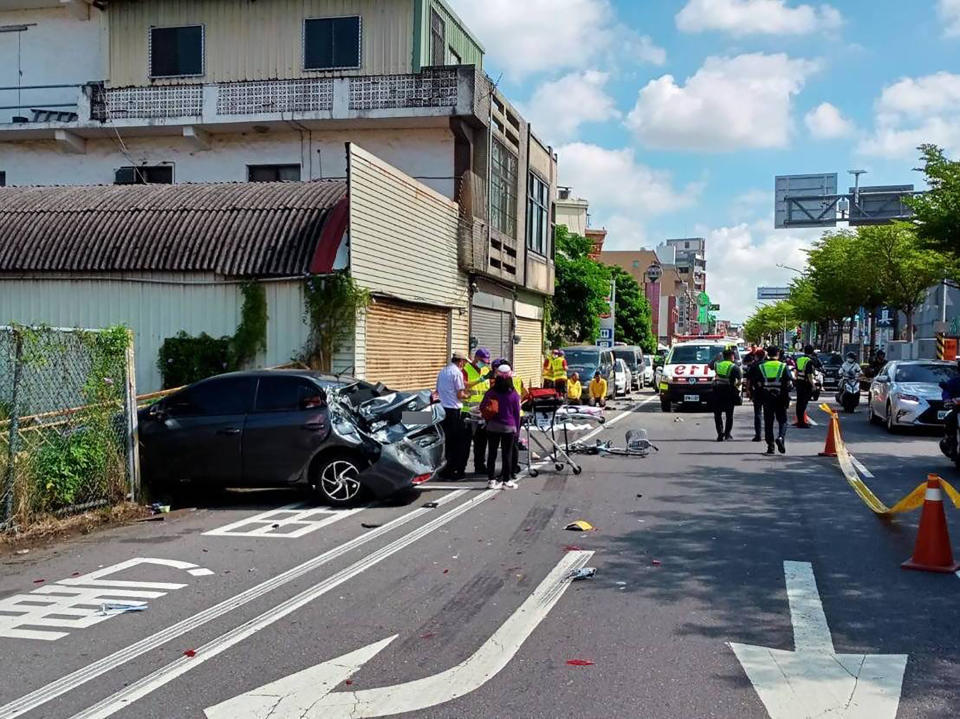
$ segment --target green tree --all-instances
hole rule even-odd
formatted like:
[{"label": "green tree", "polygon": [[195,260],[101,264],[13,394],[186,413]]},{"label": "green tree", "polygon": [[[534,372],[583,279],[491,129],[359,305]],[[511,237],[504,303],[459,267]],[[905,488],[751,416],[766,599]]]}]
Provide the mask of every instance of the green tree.
[{"label": "green tree", "polygon": [[744,324],[745,337],[748,341],[760,344],[771,343],[779,345],[781,343],[784,330],[788,332],[797,325],[799,320],[796,310],[789,301],[783,300],[770,305],[758,306],[753,314]]},{"label": "green tree", "polygon": [[913,319],[915,310],[923,301],[928,289],[946,276],[954,273],[953,264],[939,252],[925,248],[917,236],[913,225],[904,222],[892,224],[858,228],[858,238],[861,244],[861,270],[877,278],[878,295],[881,299],[880,304],[888,304],[905,313],[907,320],[908,340],[913,341]]},{"label": "green tree", "polygon": [[637,281],[623,268],[616,266],[607,266],[616,284],[615,313],[615,339],[619,342],[642,347],[645,353],[655,352],[657,343],[653,335],[650,305]]},{"label": "green tree", "polygon": [[555,238],[556,255],[555,259],[556,279],[555,293],[552,303],[547,338],[551,347],[558,347],[571,342],[595,342],[599,333],[599,315],[607,310],[607,297],[609,292],[610,274],[608,268],[590,259],[589,254],[592,248],[592,242],[584,237],[570,233],[566,226],[556,227]]},{"label": "green tree", "polygon": [[912,198],[908,202],[914,212],[912,223],[920,240],[929,249],[941,252],[955,260],[960,256],[960,162],[949,160],[941,148],[929,144],[920,146],[923,163],[922,171],[930,188],[929,192]]}]

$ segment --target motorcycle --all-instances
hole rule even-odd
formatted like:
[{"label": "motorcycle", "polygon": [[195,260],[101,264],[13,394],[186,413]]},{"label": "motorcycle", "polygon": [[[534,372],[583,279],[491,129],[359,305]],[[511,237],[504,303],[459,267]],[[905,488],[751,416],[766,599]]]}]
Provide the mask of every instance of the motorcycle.
[{"label": "motorcycle", "polygon": [[945,428],[945,434],[944,438],[940,440],[940,447],[941,451],[948,459],[952,460],[958,469],[960,469],[960,426],[956,421],[958,409],[960,405],[960,399],[952,399],[946,401],[944,407],[950,411],[946,419]]},{"label": "motorcycle", "polygon": [[824,377],[823,372],[819,370],[815,370],[812,377],[812,382],[813,390],[811,398],[813,402],[818,402],[822,392],[824,384]]},{"label": "motorcycle", "polygon": [[837,403],[841,405],[846,413],[853,413],[860,402],[861,396],[861,391],[859,379],[848,375],[841,379],[840,385],[836,397]]}]

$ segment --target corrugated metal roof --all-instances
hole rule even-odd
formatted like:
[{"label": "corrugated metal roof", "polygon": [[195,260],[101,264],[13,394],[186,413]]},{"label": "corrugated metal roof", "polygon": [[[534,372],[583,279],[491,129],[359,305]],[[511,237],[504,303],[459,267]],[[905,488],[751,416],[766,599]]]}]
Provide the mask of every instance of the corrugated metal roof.
[{"label": "corrugated metal roof", "polygon": [[43,272],[202,271],[231,276],[285,276],[306,273],[321,237],[321,231],[330,210],[347,194],[347,184],[342,181],[307,182],[105,186],[9,187],[0,189],[0,272]]}]

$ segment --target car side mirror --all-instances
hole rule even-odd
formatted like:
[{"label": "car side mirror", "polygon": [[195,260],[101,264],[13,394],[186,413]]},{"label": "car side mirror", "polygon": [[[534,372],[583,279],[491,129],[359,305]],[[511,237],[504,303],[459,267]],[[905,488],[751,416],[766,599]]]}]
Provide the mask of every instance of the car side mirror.
[{"label": "car side mirror", "polygon": [[876,377],[877,382],[882,384],[887,383],[890,381],[888,376],[884,374],[881,374]]}]

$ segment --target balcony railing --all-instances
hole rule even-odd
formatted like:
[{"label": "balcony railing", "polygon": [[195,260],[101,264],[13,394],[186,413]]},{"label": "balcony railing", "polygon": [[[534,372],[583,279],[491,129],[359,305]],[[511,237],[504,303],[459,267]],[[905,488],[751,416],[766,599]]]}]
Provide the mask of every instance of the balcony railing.
[{"label": "balcony railing", "polygon": [[78,99],[80,84],[51,84],[49,85],[28,85],[0,87],[0,123],[12,122],[19,124],[39,122],[72,122],[78,119]]}]

